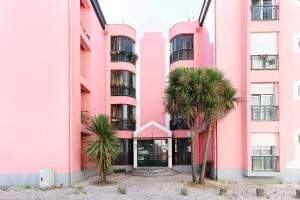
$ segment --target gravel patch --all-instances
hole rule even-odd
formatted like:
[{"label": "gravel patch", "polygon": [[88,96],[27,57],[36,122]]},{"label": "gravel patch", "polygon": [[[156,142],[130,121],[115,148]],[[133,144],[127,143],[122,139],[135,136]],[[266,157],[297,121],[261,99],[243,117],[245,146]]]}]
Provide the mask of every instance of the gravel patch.
[{"label": "gravel patch", "polygon": [[[57,188],[46,190],[42,190],[38,188],[22,187],[0,187],[0,200],[64,200],[74,200],[125,200],[182,200],[216,200],[231,199],[236,200],[250,199],[269,200],[267,199],[284,200],[293,199],[297,189],[299,189],[299,185],[271,184],[254,184],[248,183],[226,182],[206,181],[206,185],[191,184],[191,174],[181,174],[172,176],[152,177],[147,177],[131,176],[123,174],[114,174],[109,176],[110,185],[99,185],[98,181],[98,177],[94,177],[80,183],[73,187],[63,188]],[[256,187],[262,187],[265,191],[264,197],[256,198]],[[126,187],[126,194],[121,194],[118,191],[118,186]],[[226,194],[221,196],[219,194],[220,188],[227,188]],[[182,188],[187,188],[187,195],[182,195]]]}]

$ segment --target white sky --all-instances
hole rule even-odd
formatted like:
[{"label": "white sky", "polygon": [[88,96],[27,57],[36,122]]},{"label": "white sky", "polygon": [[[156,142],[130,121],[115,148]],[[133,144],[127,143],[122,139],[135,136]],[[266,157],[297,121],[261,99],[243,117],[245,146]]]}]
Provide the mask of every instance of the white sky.
[{"label": "white sky", "polygon": [[181,21],[187,21],[190,17],[190,21],[194,21],[198,20],[203,0],[98,0],[105,17],[108,24],[120,24],[125,23],[137,28],[143,24],[148,20],[154,18],[160,21],[167,26],[170,27],[174,24]]}]

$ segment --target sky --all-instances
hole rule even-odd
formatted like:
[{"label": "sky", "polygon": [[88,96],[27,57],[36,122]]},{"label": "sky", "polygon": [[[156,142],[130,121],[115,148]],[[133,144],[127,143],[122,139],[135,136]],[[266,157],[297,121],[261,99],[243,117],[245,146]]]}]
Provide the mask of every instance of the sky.
[{"label": "sky", "polygon": [[158,20],[168,27],[170,27],[178,22],[185,21],[197,21],[200,13],[203,0],[98,0],[105,17],[108,24],[128,24],[134,27],[134,28],[138,28],[142,25],[147,21],[154,18]]}]

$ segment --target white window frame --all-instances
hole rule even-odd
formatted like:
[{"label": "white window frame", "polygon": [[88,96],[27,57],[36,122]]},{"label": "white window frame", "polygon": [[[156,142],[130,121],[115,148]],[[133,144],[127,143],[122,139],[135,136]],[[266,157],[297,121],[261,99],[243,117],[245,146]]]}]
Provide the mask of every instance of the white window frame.
[{"label": "white window frame", "polygon": [[293,88],[294,100],[299,101],[300,99],[299,89],[300,85],[300,81],[294,81],[293,86]]},{"label": "white window frame", "polygon": [[293,39],[293,43],[294,53],[300,53],[300,48],[298,44],[300,39],[300,33],[296,33],[298,34],[294,34]]}]

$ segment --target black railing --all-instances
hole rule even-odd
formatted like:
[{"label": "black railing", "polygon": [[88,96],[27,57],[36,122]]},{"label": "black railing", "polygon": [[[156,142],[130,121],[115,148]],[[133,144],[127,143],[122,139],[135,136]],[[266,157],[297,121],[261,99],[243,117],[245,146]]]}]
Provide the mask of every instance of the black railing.
[{"label": "black railing", "polygon": [[113,51],[115,52],[111,52],[111,61],[114,62],[128,62],[133,64],[134,65],[135,65],[138,58],[138,56],[133,52],[117,51]]},{"label": "black railing", "polygon": [[136,127],[136,121],[134,120],[120,119],[112,118],[111,121],[112,124],[116,130],[128,130],[135,131]]},{"label": "black railing", "polygon": [[277,55],[251,55],[251,69],[254,70],[278,70],[279,68],[279,56]]},{"label": "black railing", "polygon": [[170,130],[188,130],[189,128],[187,124],[186,120],[182,119],[172,119],[170,122]]},{"label": "black railing", "polygon": [[134,87],[122,85],[118,86],[114,85],[111,85],[111,96],[129,96],[135,98],[136,96],[136,89]]},{"label": "black railing", "polygon": [[251,106],[251,119],[254,120],[260,120],[275,121],[279,120],[279,107],[277,106]]},{"label": "black railing", "polygon": [[278,163],[278,156],[252,156],[252,171],[267,171],[276,172],[278,171],[277,167]]},{"label": "black railing", "polygon": [[279,18],[279,6],[275,5],[267,5],[261,6],[253,5],[255,6],[251,6],[252,17],[252,21],[269,20],[278,20]]},{"label": "black railing", "polygon": [[172,64],[174,62],[181,60],[193,60],[194,58],[194,50],[192,49],[185,49],[187,50],[182,50],[174,51],[170,56],[170,64]]}]

